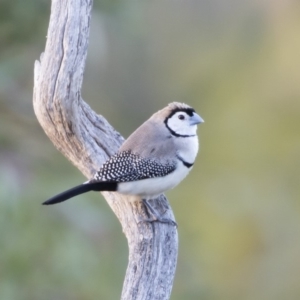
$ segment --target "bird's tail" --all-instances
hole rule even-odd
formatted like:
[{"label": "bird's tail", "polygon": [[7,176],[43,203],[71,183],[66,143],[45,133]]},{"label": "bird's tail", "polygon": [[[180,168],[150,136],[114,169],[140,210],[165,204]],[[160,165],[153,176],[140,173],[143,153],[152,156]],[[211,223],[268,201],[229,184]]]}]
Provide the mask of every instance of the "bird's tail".
[{"label": "bird's tail", "polygon": [[75,196],[91,191],[116,191],[117,187],[117,183],[115,182],[89,182],[82,184],[72,188],[57,195],[53,197],[42,203],[44,205],[51,205],[59,203],[67,200]]}]

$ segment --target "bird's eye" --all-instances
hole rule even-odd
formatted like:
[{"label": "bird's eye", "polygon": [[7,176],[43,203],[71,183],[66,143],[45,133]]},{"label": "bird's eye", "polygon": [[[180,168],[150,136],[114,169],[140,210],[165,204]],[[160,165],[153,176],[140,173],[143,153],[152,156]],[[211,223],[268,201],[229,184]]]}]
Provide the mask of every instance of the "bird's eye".
[{"label": "bird's eye", "polygon": [[185,116],[181,114],[179,116],[178,114],[178,119],[183,120],[185,119]]}]

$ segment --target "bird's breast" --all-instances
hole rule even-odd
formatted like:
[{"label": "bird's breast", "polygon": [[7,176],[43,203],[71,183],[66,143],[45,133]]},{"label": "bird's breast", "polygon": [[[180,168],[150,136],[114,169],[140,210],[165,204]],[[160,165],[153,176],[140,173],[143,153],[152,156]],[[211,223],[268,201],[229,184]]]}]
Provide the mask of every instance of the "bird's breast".
[{"label": "bird's breast", "polygon": [[178,145],[177,154],[178,155],[185,161],[188,163],[193,164],[196,158],[199,148],[199,143],[197,135],[192,137],[188,138],[178,141]]}]

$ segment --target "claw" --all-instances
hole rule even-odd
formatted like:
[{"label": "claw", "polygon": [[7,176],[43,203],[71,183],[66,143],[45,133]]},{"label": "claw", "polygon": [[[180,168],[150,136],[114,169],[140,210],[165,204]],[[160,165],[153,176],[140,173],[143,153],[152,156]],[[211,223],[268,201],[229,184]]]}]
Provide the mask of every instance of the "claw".
[{"label": "claw", "polygon": [[[176,222],[169,218],[164,218],[160,215],[158,215],[156,211],[154,209],[148,202],[147,200],[143,199],[142,201],[145,206],[146,206],[148,213],[152,218],[149,218],[138,221],[138,224],[143,223],[152,223],[156,222],[168,224],[176,227],[177,228],[178,226]],[[163,213],[163,215],[165,214],[167,210]]]}]

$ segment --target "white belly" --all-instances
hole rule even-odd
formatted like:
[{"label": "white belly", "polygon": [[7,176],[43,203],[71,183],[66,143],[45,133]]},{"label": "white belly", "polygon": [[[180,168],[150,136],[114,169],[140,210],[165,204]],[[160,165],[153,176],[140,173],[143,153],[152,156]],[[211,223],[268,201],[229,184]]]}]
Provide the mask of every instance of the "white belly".
[{"label": "white belly", "polygon": [[164,177],[159,177],[140,180],[139,181],[119,183],[118,188],[118,192],[125,194],[137,195],[144,198],[148,198],[156,196],[168,190],[173,188],[177,185],[184,179],[191,169],[184,166],[182,162],[179,162],[177,167],[175,171],[171,173]]}]

